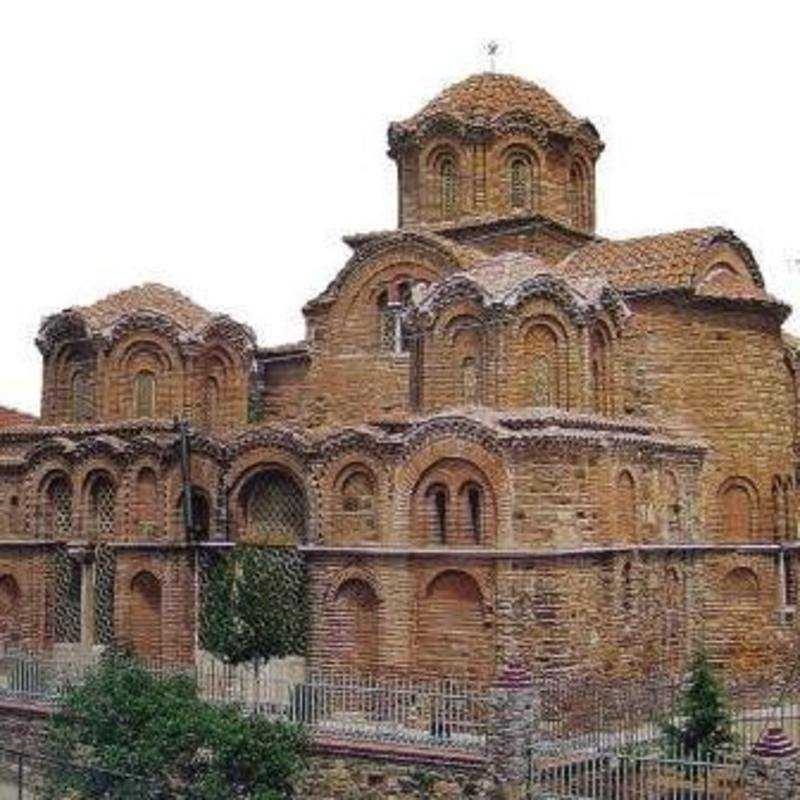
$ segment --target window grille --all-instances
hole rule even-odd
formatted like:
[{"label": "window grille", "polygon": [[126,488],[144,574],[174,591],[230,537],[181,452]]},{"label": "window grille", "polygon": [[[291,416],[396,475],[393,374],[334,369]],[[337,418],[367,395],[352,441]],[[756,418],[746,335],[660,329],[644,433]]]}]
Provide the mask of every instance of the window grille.
[{"label": "window grille", "polygon": [[301,489],[293,480],[277,472],[271,472],[255,478],[247,502],[247,531],[270,544],[295,544],[304,540],[307,514],[305,498]]},{"label": "window grille", "polygon": [[59,547],[53,555],[54,561],[54,621],[53,630],[55,641],[61,643],[80,643],[82,627],[81,613],[82,601],[82,568],[80,563],[69,557],[65,547]]},{"label": "window grille", "polygon": [[93,403],[91,385],[88,376],[83,372],[77,372],[73,378],[72,385],[73,417],[75,422],[80,422],[91,421],[93,418]]},{"label": "window grille", "polygon": [[150,418],[154,416],[155,410],[155,376],[150,372],[143,371],[136,375],[134,383],[134,415],[138,418]]},{"label": "window grille", "polygon": [[113,534],[115,525],[116,495],[115,487],[109,479],[102,477],[96,480],[92,488],[90,506],[90,533],[95,536],[108,536]]},{"label": "window grille", "polygon": [[385,352],[394,352],[396,345],[396,309],[390,305],[388,291],[383,291],[378,298],[378,319],[379,329],[378,331],[379,349]]},{"label": "window grille", "polygon": [[457,187],[455,161],[451,158],[447,157],[441,160],[439,168],[440,190],[440,209],[443,217],[450,217],[455,213],[457,202]]},{"label": "window grille", "polygon": [[93,598],[94,608],[94,626],[95,640],[97,644],[109,645],[113,643],[115,638],[114,615],[114,606],[116,567],[116,562],[114,550],[106,544],[98,544],[95,549],[94,592]]}]

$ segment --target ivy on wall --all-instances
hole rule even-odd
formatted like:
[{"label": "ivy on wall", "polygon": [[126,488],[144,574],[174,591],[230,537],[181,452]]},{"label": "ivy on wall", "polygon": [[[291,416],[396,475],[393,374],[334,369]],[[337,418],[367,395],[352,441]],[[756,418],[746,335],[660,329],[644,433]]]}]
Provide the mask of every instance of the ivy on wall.
[{"label": "ivy on wall", "polygon": [[200,643],[203,649],[231,664],[305,654],[308,640],[309,613],[307,568],[303,557],[295,548],[239,545],[224,554],[206,553],[200,571]]}]

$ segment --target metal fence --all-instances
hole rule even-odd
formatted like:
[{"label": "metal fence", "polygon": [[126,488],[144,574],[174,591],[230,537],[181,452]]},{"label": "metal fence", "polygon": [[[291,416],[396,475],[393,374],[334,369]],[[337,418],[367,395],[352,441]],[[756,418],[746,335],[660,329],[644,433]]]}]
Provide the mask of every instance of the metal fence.
[{"label": "metal fence", "polygon": [[[383,677],[331,671],[313,672],[271,664],[232,667],[212,660],[202,661],[193,666],[177,667],[153,663],[145,664],[150,672],[163,676],[182,674],[190,676],[195,682],[201,697],[211,702],[236,704],[247,712],[261,714],[271,719],[304,724],[317,739],[381,742],[473,752],[484,749],[488,712],[487,694],[484,687],[459,680],[425,680],[401,677]],[[24,701],[53,704],[64,689],[81,681],[88,670],[97,664],[97,655],[61,656],[19,653],[0,655],[0,695]]]},{"label": "metal fence", "polygon": [[716,753],[712,759],[677,748],[664,748],[638,752],[634,749],[597,753],[556,747],[551,750],[538,750],[530,762],[528,797],[532,800],[566,800],[571,797],[586,800],[746,800],[747,796],[743,775],[743,762],[739,751]]},{"label": "metal fence", "polygon": [[[0,800],[32,800],[42,798],[46,800],[62,800],[72,790],[76,792],[75,796],[96,798],[96,800],[108,800],[134,797],[140,800],[165,800],[170,795],[163,786],[154,780],[67,761],[57,760],[16,750],[0,747]],[[58,779],[57,787],[50,780],[56,775]]]}]

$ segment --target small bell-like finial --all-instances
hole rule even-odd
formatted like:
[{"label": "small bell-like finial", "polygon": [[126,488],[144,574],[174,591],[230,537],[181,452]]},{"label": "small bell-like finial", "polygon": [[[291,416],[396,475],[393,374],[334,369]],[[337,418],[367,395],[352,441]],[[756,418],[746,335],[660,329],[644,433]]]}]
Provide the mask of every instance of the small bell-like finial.
[{"label": "small bell-like finial", "polygon": [[499,51],[499,45],[497,41],[491,40],[486,44],[486,49],[489,59],[490,69],[491,73],[496,71],[496,57]]}]

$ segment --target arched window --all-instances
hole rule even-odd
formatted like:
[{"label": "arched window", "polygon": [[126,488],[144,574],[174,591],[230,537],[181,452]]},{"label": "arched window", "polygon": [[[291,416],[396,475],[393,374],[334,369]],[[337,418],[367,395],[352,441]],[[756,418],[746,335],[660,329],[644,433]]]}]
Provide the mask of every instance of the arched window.
[{"label": "arched window", "polygon": [[211,505],[207,493],[201,488],[193,485],[190,490],[191,504],[191,529],[187,530],[185,517],[185,511],[183,503],[184,493],[180,492],[176,509],[177,516],[180,521],[180,529],[187,537],[189,541],[204,541],[209,538],[211,529]]},{"label": "arched window", "polygon": [[89,534],[94,537],[107,537],[114,534],[116,506],[116,490],[113,482],[108,476],[100,475],[92,482],[89,498]]},{"label": "arched window", "polygon": [[588,199],[586,169],[581,162],[576,160],[571,164],[567,192],[570,221],[575,228],[589,228]]},{"label": "arched window", "polygon": [[757,603],[759,594],[759,582],[757,576],[751,569],[744,567],[737,567],[726,574],[723,579],[722,586],[723,598],[728,602]]},{"label": "arched window", "polygon": [[412,535],[421,544],[473,547],[477,544],[484,545],[493,543],[496,530],[496,504],[492,488],[484,473],[468,460],[456,458],[446,458],[438,461],[425,470],[413,490],[411,499],[412,521]]},{"label": "arched window", "polygon": [[451,217],[457,212],[457,171],[455,159],[449,155],[443,155],[438,162],[439,196],[439,208],[441,216],[446,219]]},{"label": "arched window", "polygon": [[637,508],[635,484],[633,478],[626,469],[617,477],[616,494],[617,520],[617,536],[620,542],[637,542]]},{"label": "arched window", "polygon": [[526,336],[526,350],[531,360],[531,402],[534,407],[559,406],[558,366],[559,356],[559,341],[555,333],[548,325],[536,324],[528,332]]},{"label": "arched window", "polygon": [[336,535],[339,540],[353,540],[374,539],[377,531],[375,508],[375,489],[373,477],[365,469],[356,469],[349,472],[340,483],[340,506],[337,516],[337,526]]},{"label": "arched window", "polygon": [[307,509],[305,497],[301,488],[291,477],[277,470],[268,470],[253,477],[249,482],[244,495],[246,526],[246,534],[266,544],[281,545],[297,544],[306,540]]},{"label": "arched window", "polygon": [[428,529],[431,534],[431,538],[434,542],[443,544],[447,542],[448,524],[448,513],[449,501],[447,489],[442,485],[438,484],[434,484],[427,490],[428,520]]},{"label": "arched window", "polygon": [[746,486],[742,482],[735,481],[726,483],[723,487],[720,498],[723,527],[723,531],[725,538],[731,541],[741,541],[751,539],[754,533],[754,506],[752,497]]},{"label": "arched window", "polygon": [[784,491],[783,483],[780,477],[776,476],[773,480],[772,485],[772,494],[773,530],[774,538],[778,540],[785,538],[787,533],[787,511],[785,504],[787,497]]},{"label": "arched window", "polygon": [[599,324],[592,329],[590,336],[590,351],[592,386],[593,406],[596,413],[601,414],[611,414],[613,410],[613,399],[611,369],[611,338],[606,326]]},{"label": "arched window", "polygon": [[508,158],[507,165],[508,199],[511,207],[515,209],[532,209],[535,205],[535,199],[537,172],[536,165],[533,159],[528,153],[515,152]]},{"label": "arched window", "polygon": [[72,379],[72,417],[75,422],[81,422],[92,421],[94,414],[91,384],[86,373],[82,371],[77,371]]},{"label": "arched window", "polygon": [[157,526],[158,510],[157,478],[154,470],[148,467],[141,469],[137,476],[133,514],[134,525],[137,534],[150,538],[155,535]]},{"label": "arched window", "polygon": [[149,371],[142,371],[137,373],[134,379],[134,416],[137,418],[152,418],[155,414],[155,400],[156,382],[155,375]]},{"label": "arched window", "polygon": [[491,649],[491,632],[487,627],[484,612],[484,601],[481,589],[473,577],[463,571],[449,570],[438,575],[428,586],[421,604],[415,659],[426,673],[442,676],[467,673],[470,678],[485,679],[492,668]]},{"label": "arched window", "polygon": [[482,487],[475,483],[469,482],[462,487],[460,494],[463,518],[463,527],[476,544],[481,543],[483,532],[483,519],[484,507]]},{"label": "arched window", "polygon": [[40,534],[49,537],[64,538],[70,536],[72,529],[72,488],[66,476],[58,475],[49,481],[46,486],[40,509]]},{"label": "arched window", "polygon": [[337,668],[344,665],[357,670],[371,671],[379,666],[379,619],[378,615],[379,601],[372,587],[365,580],[353,578],[346,581],[338,588],[332,606],[329,611],[331,626],[337,633],[332,639]]}]

